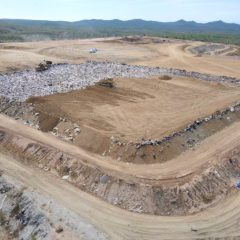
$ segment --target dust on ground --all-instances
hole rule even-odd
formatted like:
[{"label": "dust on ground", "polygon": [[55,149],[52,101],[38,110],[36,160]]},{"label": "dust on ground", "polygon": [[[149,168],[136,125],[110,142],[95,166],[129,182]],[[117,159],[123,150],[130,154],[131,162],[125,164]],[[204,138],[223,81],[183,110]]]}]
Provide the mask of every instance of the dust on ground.
[{"label": "dust on ground", "polygon": [[[232,103],[238,100],[240,92],[238,88],[227,87],[220,84],[203,82],[193,79],[173,77],[172,79],[162,80],[162,76],[146,79],[137,79],[117,78],[113,80],[113,87],[103,86],[99,84],[87,88],[83,90],[43,97],[34,97],[27,100],[34,105],[35,111],[39,113],[40,125],[40,129],[49,131],[53,129],[55,124],[60,132],[72,127],[67,123],[63,123],[60,118],[68,119],[70,122],[75,123],[81,128],[81,132],[74,140],[74,144],[99,154],[108,155],[109,150],[112,151],[114,156],[114,149],[110,149],[111,142],[115,139],[129,143],[134,142],[139,142],[143,139],[160,139],[169,134],[182,128],[191,122],[201,117],[210,115],[216,111],[227,107]],[[128,157],[135,152],[129,152]],[[171,151],[167,153],[172,155]]]}]

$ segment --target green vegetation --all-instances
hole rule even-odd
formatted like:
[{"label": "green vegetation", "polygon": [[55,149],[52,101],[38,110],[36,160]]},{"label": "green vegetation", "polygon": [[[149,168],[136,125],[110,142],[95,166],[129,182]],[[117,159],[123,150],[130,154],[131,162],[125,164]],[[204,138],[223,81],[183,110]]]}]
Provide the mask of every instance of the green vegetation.
[{"label": "green vegetation", "polygon": [[1,210],[0,211],[0,226],[1,226],[5,225],[6,221],[5,216]]},{"label": "green vegetation", "polygon": [[239,35],[215,33],[173,33],[167,33],[158,35],[159,36],[169,38],[173,38],[186,40],[190,40],[208,42],[220,43],[229,44],[240,45],[240,37]]},{"label": "green vegetation", "polygon": [[14,217],[19,214],[20,210],[20,206],[18,202],[14,207],[11,212],[11,217]]},{"label": "green vegetation", "polygon": [[86,20],[75,22],[45,21],[23,20],[6,20],[2,19],[0,22],[0,42],[29,41],[52,40],[89,38],[118,36],[139,35],[145,35],[188,40],[197,40],[209,42],[215,42],[240,45],[240,25],[236,24],[230,24],[220,21],[203,24],[181,20],[173,23],[164,23],[151,21],[137,20],[124,21],[116,20],[107,21],[103,20]]},{"label": "green vegetation", "polygon": [[32,235],[31,238],[31,240],[37,240],[36,236],[34,235]]}]

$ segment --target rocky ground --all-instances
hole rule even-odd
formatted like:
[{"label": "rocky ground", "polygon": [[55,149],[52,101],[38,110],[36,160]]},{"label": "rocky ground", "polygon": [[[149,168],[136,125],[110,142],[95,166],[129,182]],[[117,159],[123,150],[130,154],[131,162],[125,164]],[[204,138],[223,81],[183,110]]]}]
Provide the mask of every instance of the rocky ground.
[{"label": "rocky ground", "polygon": [[[80,134],[81,130],[79,125],[68,120],[64,118],[55,119],[49,126],[49,122],[46,127],[46,124],[42,120],[39,114],[35,109],[34,104],[25,102],[21,102],[12,100],[6,97],[0,96],[0,112],[19,121],[23,122],[24,124],[46,132],[49,131],[55,136],[67,141],[72,141]],[[48,120],[51,118],[48,116]]]},{"label": "rocky ground", "polygon": [[218,51],[222,50],[226,48],[226,45],[220,44],[215,44],[211,43],[209,44],[204,44],[190,49],[191,52],[195,54],[206,54],[210,55],[216,52],[217,51]]},{"label": "rocky ground", "polygon": [[49,239],[48,235],[49,235],[52,229],[51,225],[47,218],[40,210],[36,208],[31,200],[24,195],[24,189],[20,189],[13,185],[8,183],[3,177],[0,177],[0,200],[1,204],[0,209],[0,225],[5,228],[10,235],[14,238],[19,239],[34,239],[34,237],[38,239]]},{"label": "rocky ground", "polygon": [[29,103],[11,100],[8,97],[0,96],[0,113],[3,113],[9,116],[10,117],[15,118],[15,120],[18,120],[23,121],[24,124],[27,125],[34,127],[38,129],[39,129],[39,126],[38,113],[35,112],[33,104]]},{"label": "rocky ground", "polygon": [[[240,80],[228,77],[222,77],[179,70],[160,68],[152,68],[104,62],[89,62],[79,65],[55,65],[45,71],[37,73],[33,70],[13,73],[13,74],[0,75],[1,101],[1,112],[22,121],[27,125],[33,126],[39,129],[39,118],[38,114],[34,109],[34,104],[22,102],[31,96],[47,95],[62,92],[67,92],[72,90],[84,88],[106,78],[121,76],[122,77],[146,78],[150,76],[161,75],[172,75],[192,77],[203,80],[212,81],[216,81],[222,83],[229,83],[238,85]],[[151,206],[158,206],[154,210],[148,208],[147,203],[143,203],[139,193],[146,192],[149,190],[142,187],[131,183],[125,183],[118,185],[114,191],[119,192],[119,196],[117,200],[104,193],[107,183],[111,185],[119,182],[120,180],[91,169],[87,173],[94,171],[79,181],[78,177],[79,165],[75,169],[71,166],[67,166],[71,162],[61,153],[55,153],[61,157],[56,158],[59,162],[57,170],[60,176],[69,180],[85,190],[98,196],[115,205],[118,205],[131,211],[163,215],[176,214],[182,215],[188,213],[192,207],[192,203],[188,206],[182,201],[176,205],[182,209],[180,213],[178,208],[174,209],[161,199],[162,189],[154,188],[153,190],[155,203]],[[230,106],[224,110],[202,119],[197,120],[178,132],[159,140],[145,139],[141,142],[129,144],[137,151],[147,146],[161,146],[172,141],[177,137],[181,136],[189,132],[191,133],[201,126],[217,119],[223,119],[231,122],[232,115],[240,110],[239,104]],[[69,141],[74,141],[74,137],[81,133],[81,127],[64,119],[58,119],[55,125],[50,129],[54,135]],[[23,151],[26,155],[30,151],[31,157],[38,158],[35,152],[36,148],[39,155],[41,151],[45,152],[44,147],[35,144],[31,144]],[[198,141],[188,136],[185,144],[192,148]],[[44,167],[49,168],[52,156],[48,159],[46,163],[39,162],[39,167],[44,169]],[[123,143],[113,137],[111,138],[112,144],[122,147]],[[90,174],[94,178],[95,186],[92,181],[82,184],[83,179],[88,179]],[[12,210],[7,209],[5,214],[10,222],[13,218],[9,214]],[[120,191],[118,187],[132,194],[131,198]],[[175,187],[168,189],[163,193],[171,195]],[[10,201],[27,201],[21,197],[23,195],[18,193],[19,198]],[[197,182],[206,181],[199,176]],[[11,149],[10,141],[4,143]],[[226,183],[228,189],[230,182],[226,177]],[[195,202],[194,197],[191,196],[189,201]],[[21,231],[18,231],[16,236],[21,236]],[[199,205],[195,208],[199,211]],[[1,200],[5,201],[3,195]],[[86,189],[87,184],[91,185]],[[27,155],[23,157],[27,160]],[[14,227],[12,232],[16,231]],[[231,173],[235,176],[235,172]],[[68,171],[73,168],[71,172]],[[140,200],[142,202],[137,204]],[[16,191],[13,187],[13,191]]]},{"label": "rocky ground", "polygon": [[106,62],[99,62],[89,61],[80,65],[62,64],[53,65],[49,70],[41,72],[37,72],[34,70],[29,70],[8,74],[0,74],[0,91],[1,95],[16,100],[23,101],[27,99],[31,96],[44,96],[57,93],[61,93],[84,88],[97,82],[105,78],[121,77],[134,78],[146,78],[150,76],[163,75],[168,75],[188,77],[209,81],[214,81],[224,83],[235,84],[239,85],[240,80],[235,78],[223,76],[217,76],[206,74],[202,74],[195,72],[188,72],[184,70],[161,68],[158,67],[154,68],[139,66],[135,66]]},{"label": "rocky ground", "polygon": [[9,239],[30,240],[37,239],[52,240],[69,239],[73,240],[80,239],[105,239],[104,235],[100,233],[90,225],[82,220],[79,216],[66,209],[50,198],[39,193],[32,189],[27,189],[20,183],[7,176],[0,176],[0,227],[1,233],[4,238],[0,239]]},{"label": "rocky ground", "polygon": [[219,159],[218,163],[192,176],[186,176],[186,178],[178,176],[167,184],[163,181],[148,179],[144,179],[136,177],[126,178],[119,176],[114,172],[106,171],[93,165],[89,165],[72,155],[72,150],[70,155],[59,150],[36,142],[30,139],[23,138],[1,129],[0,134],[0,149],[2,153],[12,151],[17,160],[30,166],[37,167],[44,171],[52,173],[73,184],[82,190],[100,198],[107,202],[133,212],[161,215],[183,215],[195,213],[215,204],[225,197],[234,187],[232,179],[239,179],[240,159],[240,153],[238,148],[233,149],[225,154],[223,160]]}]

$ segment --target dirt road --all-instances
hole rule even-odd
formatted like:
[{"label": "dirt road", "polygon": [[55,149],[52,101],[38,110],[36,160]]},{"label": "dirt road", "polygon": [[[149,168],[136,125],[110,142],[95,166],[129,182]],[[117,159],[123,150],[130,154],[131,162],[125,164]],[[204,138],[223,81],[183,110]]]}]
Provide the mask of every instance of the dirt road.
[{"label": "dirt road", "polygon": [[[48,195],[61,204],[75,212],[102,232],[110,239],[118,240],[181,239],[214,239],[218,238],[235,239],[240,239],[240,210],[239,206],[240,192],[235,188],[215,206],[194,215],[165,217],[132,213],[110,204],[84,192],[65,181],[61,180],[49,173],[23,164],[11,157],[0,153],[0,168],[5,174],[18,180],[28,187],[33,187],[42,194]],[[45,58],[57,62],[79,63],[88,60],[107,60],[132,64],[178,68],[210,74],[231,76],[240,78],[239,60],[225,56],[194,56],[188,49],[201,43],[175,41],[167,43],[132,44],[114,39],[109,40],[103,39],[62,41],[26,43],[16,43],[0,44],[0,72],[33,67]],[[36,142],[56,149],[102,171],[103,173],[138,183],[151,184],[162,182],[168,184],[179,184],[183,181],[188,180],[189,176],[195,176],[213,165],[225,160],[227,155],[240,146],[240,122],[236,122],[204,140],[198,145],[192,149],[167,162],[159,164],[134,164],[118,161],[86,151],[72,144],[59,140],[55,136],[35,130],[3,115],[0,115],[0,129],[30,140],[29,142]],[[235,89],[220,91],[221,95],[216,95],[215,89],[209,86],[194,83],[187,80],[179,81],[173,79],[167,84],[160,84],[162,89],[165,85],[169,85],[167,91],[186,88],[186,84],[195,95],[189,103],[199,96],[199,100],[203,99],[205,95],[209,94],[203,105],[207,105],[210,113],[217,107],[226,106],[239,98],[239,93]],[[203,113],[195,109],[196,117],[206,114],[206,106],[201,106]],[[90,55],[88,50],[93,47],[99,48],[98,54]],[[132,122],[129,128],[132,132],[137,132]],[[176,108],[176,116],[178,116],[178,110],[184,107],[179,105]],[[164,101],[174,97],[166,94]],[[190,104],[187,113],[192,114]],[[145,101],[150,106],[153,100],[149,99],[149,103]],[[172,111],[170,103],[167,111]],[[219,106],[215,105],[217,97]],[[167,113],[164,121],[168,121]],[[151,112],[158,112],[156,108]],[[117,116],[115,122],[121,118]],[[99,109],[107,112],[108,109]],[[197,92],[201,89],[201,95]]]},{"label": "dirt road", "polygon": [[[19,163],[12,158],[6,155],[0,154],[0,169],[4,170],[5,174],[9,175],[24,183],[27,186],[35,188],[43,194],[48,195],[66,207],[77,213],[84,219],[92,224],[98,229],[107,235],[109,239],[137,239],[191,239],[222,238],[226,237],[234,239],[240,238],[240,231],[239,227],[240,215],[239,203],[240,197],[240,191],[234,190],[227,198],[223,200],[216,206],[200,213],[193,215],[182,217],[164,217],[135,214],[110,205],[100,200],[49,174]],[[130,178],[136,181],[141,180],[145,182],[149,180],[164,181],[177,181],[192,173],[196,174],[206,164],[212,165],[215,162],[220,161],[225,154],[235,148],[239,147],[240,139],[239,122],[237,122],[205,140],[193,151],[188,151],[176,158],[164,164],[160,164],[144,165],[127,164],[122,162],[117,162],[110,159],[98,156],[85,151],[73,145],[61,141],[49,134],[41,132],[20,123],[3,115],[0,115],[0,128],[13,133],[53,147],[85,161],[89,164],[99,167],[110,174],[122,176],[127,179]]]},{"label": "dirt road", "polygon": [[212,56],[204,55],[200,57],[195,55],[188,51],[189,48],[199,45],[201,43],[195,42],[190,42],[186,43],[174,43],[163,45],[155,45],[153,46],[149,45],[145,46],[159,54],[159,57],[150,59],[148,62],[142,62],[142,59],[134,64],[140,64],[145,65],[147,64],[151,66],[162,66],[166,67],[173,68],[185,69],[189,71],[194,71],[203,73],[203,72],[211,74],[231,76],[239,77],[240,72],[237,67],[239,60],[223,56]]},{"label": "dirt road", "polygon": [[[230,57],[222,56],[207,56],[205,55],[198,57],[188,51],[187,49],[193,46],[201,44],[202,43],[187,41],[189,42],[183,42],[175,40],[169,43],[159,43],[137,44],[131,43],[112,39],[73,40],[66,41],[53,41],[26,43],[6,43],[0,44],[0,60],[1,62],[0,71],[6,71],[33,67],[44,59],[52,60],[55,62],[61,62],[80,63],[89,60],[104,60],[122,62],[135,65],[156,66],[185,69],[191,71],[197,71],[203,73],[208,73],[218,75],[225,75],[240,78],[239,60]],[[95,54],[89,54],[89,49],[94,47],[96,47],[99,51]]]},{"label": "dirt road", "polygon": [[0,154],[0,169],[4,170],[5,174],[9,175],[24,183],[28,187],[36,188],[40,193],[47,194],[61,204],[75,212],[102,231],[107,235],[109,239],[135,240],[140,239],[144,240],[153,239],[192,239],[221,238],[228,237],[228,239],[238,239],[240,236],[240,230],[239,226],[240,218],[240,210],[239,206],[240,196],[240,192],[236,190],[234,193],[215,207],[209,209],[201,213],[195,215],[183,217],[161,217],[130,213],[108,204],[94,197],[83,192],[69,184],[54,177],[44,172],[40,172],[38,169],[34,169],[28,166],[22,165],[10,157]]},{"label": "dirt road", "polygon": [[240,140],[240,132],[238,131],[240,127],[240,121],[206,139],[193,151],[192,150],[185,152],[178,157],[163,164],[149,164],[146,170],[146,165],[142,164],[137,165],[133,164],[127,164],[123,162],[117,162],[112,160],[112,159],[93,154],[83,150],[71,144],[62,141],[49,134],[41,132],[35,129],[25,126],[22,124],[3,115],[0,115],[0,127],[6,129],[6,130],[43,144],[59,149],[63,152],[76,157],[81,160],[87,161],[88,163],[98,167],[111,175],[122,176],[133,179],[135,178],[147,180],[147,179],[156,180],[168,180],[185,177],[197,172],[201,166],[207,164],[211,165],[223,158],[224,154],[239,146]]}]

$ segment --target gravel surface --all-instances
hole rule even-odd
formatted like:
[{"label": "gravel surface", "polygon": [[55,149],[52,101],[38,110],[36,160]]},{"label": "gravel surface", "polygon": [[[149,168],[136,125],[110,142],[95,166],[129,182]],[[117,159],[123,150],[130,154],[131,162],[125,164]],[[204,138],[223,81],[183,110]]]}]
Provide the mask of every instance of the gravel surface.
[{"label": "gravel surface", "polygon": [[184,70],[161,68],[158,67],[152,68],[141,66],[132,66],[124,64],[120,64],[107,62],[99,62],[89,61],[85,63],[77,65],[67,64],[57,64],[52,66],[49,70],[42,72],[37,72],[34,70],[28,70],[7,74],[0,74],[0,95],[5,96],[13,100],[23,101],[32,96],[44,96],[59,93],[68,92],[74,90],[82,89],[99,81],[105,78],[123,77],[132,78],[146,78],[150,76],[163,75],[190,77],[208,81],[213,81],[238,85],[240,84],[240,79],[223,76],[217,76],[206,74],[202,74],[195,72],[188,72]]},{"label": "gravel surface", "polygon": [[26,187],[19,182],[8,176],[0,176],[0,231],[5,228],[10,235],[10,239],[25,240],[37,239],[42,240],[65,239],[63,238],[74,240],[103,240],[107,238],[103,233],[99,232],[95,227],[75,213],[64,207],[49,197],[39,193],[35,190]]},{"label": "gravel surface", "polygon": [[48,236],[51,232],[52,227],[48,219],[39,208],[35,206],[33,202],[23,194],[23,189],[17,187],[6,181],[6,179],[0,176],[0,210],[1,220],[0,225],[6,229],[13,239],[25,240],[30,239],[43,239],[50,240]]}]

